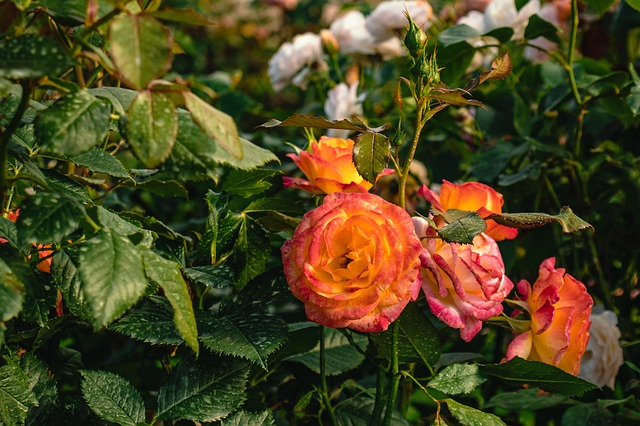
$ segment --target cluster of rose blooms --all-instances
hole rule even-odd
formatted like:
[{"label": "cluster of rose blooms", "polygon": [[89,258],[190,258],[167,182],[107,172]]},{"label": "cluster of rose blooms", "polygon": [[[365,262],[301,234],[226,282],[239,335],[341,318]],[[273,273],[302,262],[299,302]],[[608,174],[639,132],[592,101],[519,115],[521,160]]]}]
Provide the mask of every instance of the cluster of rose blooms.
[{"label": "cluster of rose blooms", "polygon": [[[419,192],[433,207],[429,220],[419,216],[411,217],[406,210],[368,191],[374,186],[359,175],[352,161],[353,140],[323,137],[318,141],[311,141],[308,150],[289,155],[307,178],[285,177],[284,184],[313,194],[326,195],[322,204],[304,215],[293,236],[281,248],[285,275],[294,296],[304,303],[306,314],[310,320],[326,326],[338,328],[346,327],[361,332],[381,332],[397,319],[407,304],[423,292],[431,312],[446,325],[459,330],[462,340],[469,342],[480,332],[484,322],[503,313],[503,302],[515,286],[505,273],[505,266],[496,241],[514,238],[518,231],[488,219],[486,230],[475,237],[472,244],[448,243],[439,238],[436,230],[445,224],[442,217],[432,213],[456,209],[476,212],[483,218],[502,211],[503,196],[488,186],[474,181],[457,185],[444,180],[438,194],[424,185]],[[512,303],[518,307],[515,335],[506,352],[506,360],[517,356],[550,364],[598,384],[612,386],[622,359],[615,316],[610,310],[599,316],[592,313],[593,300],[582,283],[555,265],[555,258],[548,258],[540,265],[538,278],[532,285],[524,279],[515,285],[517,295]],[[582,356],[586,361],[580,370]]]}]

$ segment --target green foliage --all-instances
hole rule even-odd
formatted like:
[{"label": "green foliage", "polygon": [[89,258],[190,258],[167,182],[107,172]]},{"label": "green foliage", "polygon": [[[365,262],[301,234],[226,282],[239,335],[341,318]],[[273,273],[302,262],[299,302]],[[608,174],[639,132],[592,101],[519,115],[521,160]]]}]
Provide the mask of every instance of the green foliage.
[{"label": "green foliage", "polygon": [[369,182],[375,183],[377,177],[386,167],[390,151],[390,142],[388,138],[381,134],[370,132],[365,132],[360,134],[355,142],[353,153],[353,161],[358,171],[363,178]]},{"label": "green foliage", "polygon": [[105,420],[123,425],[129,425],[134,426],[145,421],[144,403],[140,394],[131,385],[127,380],[115,374],[103,371],[95,371],[83,370],[81,373],[83,377],[82,386],[82,393],[84,398],[91,409],[100,417]]}]

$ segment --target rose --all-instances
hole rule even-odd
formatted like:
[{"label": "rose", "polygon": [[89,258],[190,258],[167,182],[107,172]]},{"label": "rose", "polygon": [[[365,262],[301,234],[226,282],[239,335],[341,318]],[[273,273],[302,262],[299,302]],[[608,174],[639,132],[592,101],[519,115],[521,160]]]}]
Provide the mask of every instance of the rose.
[{"label": "rose", "polygon": [[468,342],[481,330],[483,321],[500,314],[503,309],[502,302],[513,287],[513,283],[505,274],[504,264],[496,242],[489,236],[483,233],[476,236],[470,245],[445,242],[437,237],[437,232],[425,219],[414,216],[413,220],[417,236],[421,238],[423,246],[421,261],[422,288],[432,313],[450,327],[460,329],[460,334],[463,340]]},{"label": "rose", "polygon": [[304,303],[307,317],[312,321],[331,327],[346,327],[363,332],[383,332],[400,314],[409,301],[417,297],[420,286],[418,275],[421,246],[407,212],[375,195],[367,193],[334,193],[327,196],[321,206],[305,214],[290,240],[286,241],[281,250],[285,275],[294,296]]},{"label": "rose", "polygon": [[[358,96],[357,92],[358,86],[358,82],[348,85],[345,83],[340,83],[328,91],[326,100],[324,106],[325,113],[327,118],[332,121],[336,120],[349,119],[356,115],[363,115],[363,110],[362,103],[366,95],[364,93]],[[327,135],[331,137],[348,137],[350,130],[328,129]]]},{"label": "rose", "polygon": [[583,283],[566,273],[564,268],[555,268],[555,257],[544,260],[540,266],[538,278],[532,287],[527,281],[523,280],[517,284],[517,289],[523,298],[522,307],[530,316],[529,329],[515,337],[507,348],[507,361],[516,356],[526,359],[539,361],[556,366],[569,373],[576,375],[580,368],[580,360],[585,351],[589,337],[590,316],[593,302]]},{"label": "rose", "polygon": [[319,68],[326,67],[326,63],[322,59],[322,42],[320,36],[310,32],[296,35],[291,42],[284,42],[269,61],[268,74],[274,90],[279,91],[283,89],[287,84],[292,83],[302,88],[306,88],[306,77],[307,73],[303,68],[316,64]]},{"label": "rose", "polygon": [[614,312],[608,310],[604,310],[600,313],[592,313],[590,318],[591,324],[589,331],[590,338],[582,359],[578,376],[601,387],[606,385],[614,390],[615,380],[620,367],[623,363],[623,352],[619,342],[621,333],[617,326],[618,320]]},{"label": "rose", "polygon": [[[443,179],[439,195],[425,186],[421,188],[420,193],[432,204],[434,208],[440,211],[445,211],[449,209],[454,209],[472,211],[476,211],[483,219],[494,213],[498,214],[502,213],[502,207],[504,203],[503,196],[492,188],[481,183],[475,182],[468,182],[457,185]],[[487,229],[483,232],[497,241],[515,238],[518,232],[518,229],[500,225],[492,220],[486,220]]]},{"label": "rose", "polygon": [[[287,154],[306,176],[308,180],[299,178],[283,177],[283,184],[288,187],[294,187],[315,194],[328,194],[336,192],[367,192],[373,185],[360,176],[352,160],[352,153],[355,141],[348,139],[321,137],[319,141],[311,141],[309,151],[302,151],[299,155],[293,154]],[[390,170],[383,173],[390,173]]]},{"label": "rose", "polygon": [[378,4],[375,8],[366,18],[366,28],[373,36],[378,43],[387,40],[396,36],[397,31],[407,29],[409,24],[407,13],[419,28],[426,29],[429,27],[431,18],[433,14],[432,8],[428,2],[421,0],[415,1],[384,1]]}]

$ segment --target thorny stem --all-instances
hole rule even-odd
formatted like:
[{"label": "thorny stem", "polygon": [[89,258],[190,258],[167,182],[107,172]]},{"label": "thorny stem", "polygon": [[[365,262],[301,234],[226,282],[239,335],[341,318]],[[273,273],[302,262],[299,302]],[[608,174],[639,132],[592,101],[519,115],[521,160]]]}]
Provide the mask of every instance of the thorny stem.
[{"label": "thorny stem", "polygon": [[573,94],[578,105],[578,106],[582,106],[583,102],[578,90],[573,67],[575,56],[579,20],[577,0],[571,0],[571,27],[567,69]]},{"label": "thorny stem", "polygon": [[31,85],[30,80],[25,80],[21,82],[22,92],[20,101],[14,115],[4,131],[0,130],[0,205],[4,205],[7,196],[8,180],[8,147],[11,137],[18,127],[20,122],[28,107],[31,91]]},{"label": "thorny stem", "polygon": [[381,367],[379,367],[377,376],[376,385],[376,390],[374,406],[371,418],[371,424],[377,424],[376,419],[380,419],[382,416],[382,412],[383,406],[382,399],[384,388],[385,374],[385,370]]},{"label": "thorny stem", "polygon": [[337,426],[338,424],[330,399],[328,391],[328,387],[326,377],[325,352],[325,327],[320,324],[320,365],[321,387],[321,392],[324,405],[329,414],[331,421],[334,426]]}]

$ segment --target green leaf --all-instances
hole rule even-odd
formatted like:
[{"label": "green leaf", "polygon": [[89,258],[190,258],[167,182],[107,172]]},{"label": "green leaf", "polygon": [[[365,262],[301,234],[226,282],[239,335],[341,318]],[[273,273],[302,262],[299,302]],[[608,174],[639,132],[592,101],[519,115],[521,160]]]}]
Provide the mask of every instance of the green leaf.
[{"label": "green leaf", "polygon": [[234,254],[233,259],[236,266],[235,268],[238,288],[242,288],[252,279],[258,276],[265,270],[271,249],[270,241],[264,230],[248,216],[242,214],[242,220],[237,239],[234,246]]},{"label": "green leaf", "polygon": [[173,39],[170,31],[156,19],[148,15],[140,14],[122,14],[111,21],[109,28],[109,36],[110,54],[124,81],[131,87],[138,90],[145,89],[150,81],[164,74],[170,67],[173,59],[172,50]]},{"label": "green leaf", "polygon": [[[363,353],[366,349],[368,340],[366,335],[352,333],[351,337],[359,349],[354,348],[349,341],[347,337],[338,330],[330,328],[325,328],[325,371],[327,375],[337,375],[356,368],[364,361],[365,357]],[[320,374],[320,356],[319,358],[320,347],[319,342],[312,350],[306,353],[292,356],[285,360],[301,363],[316,373]]]},{"label": "green leaf", "polygon": [[516,130],[520,136],[527,136],[531,133],[532,123],[532,112],[529,103],[524,101],[518,93],[514,91],[513,93],[515,106],[514,109],[514,126]]},{"label": "green leaf", "polygon": [[35,395],[30,389],[26,378],[22,370],[15,364],[10,363],[0,367],[0,423],[4,426],[16,426],[23,425],[30,407],[37,406],[38,402]]},{"label": "green leaf", "polygon": [[136,155],[146,167],[153,168],[165,161],[168,157],[174,145],[177,133],[178,125],[177,113],[174,104],[166,96],[152,91],[145,90],[138,93],[138,95],[133,101],[128,111],[126,122],[126,139],[131,145]]},{"label": "green leaf", "polygon": [[211,350],[222,354],[242,357],[258,365],[267,370],[267,357],[281,346],[287,338],[287,324],[277,316],[265,313],[257,312],[248,313],[241,312],[220,317],[206,316],[199,317],[201,334],[200,339],[205,346]]},{"label": "green leaf", "polygon": [[145,411],[144,402],[139,392],[125,379],[115,374],[104,371],[94,371],[82,370],[81,373],[83,377],[82,384],[82,393],[84,398],[91,409],[102,419],[122,425],[130,426],[134,426],[145,421]]},{"label": "green leaf", "polygon": [[546,225],[555,221],[560,223],[564,233],[572,233],[589,228],[594,229],[591,225],[574,214],[570,207],[564,206],[558,215],[551,215],[544,213],[511,213],[493,214],[487,217],[487,219],[492,219],[498,223],[507,226],[524,229],[531,229]]},{"label": "green leaf", "polygon": [[[58,394],[57,383],[45,363],[42,361],[31,352],[22,356],[20,360],[20,365],[28,382],[28,387],[34,394],[39,403],[40,410],[47,405],[53,405],[58,403]],[[35,409],[33,407],[31,411]]]},{"label": "green leaf", "polygon": [[[368,426],[374,423],[372,417],[375,402],[373,398],[364,396],[358,396],[341,402],[335,408],[335,415],[337,420],[337,424],[343,426]],[[391,420],[390,426],[407,426],[410,424],[401,413],[394,411]]]},{"label": "green leaf", "polygon": [[105,100],[109,102],[117,114],[122,116],[126,115],[126,111],[129,109],[131,104],[138,94],[137,91],[129,89],[117,87],[102,87],[89,89],[90,93],[97,97]]},{"label": "green leaf", "polygon": [[156,283],[163,289],[165,297],[169,300],[174,310],[174,322],[178,331],[187,344],[197,355],[199,351],[198,338],[198,333],[193,306],[190,295],[188,286],[182,275],[179,264],[168,260],[148,249],[143,256],[146,274],[150,280]]},{"label": "green leaf", "polygon": [[213,21],[191,9],[181,9],[169,7],[165,7],[149,14],[161,20],[192,25],[209,26],[215,25],[215,21]]},{"label": "green leaf", "polygon": [[67,156],[73,156],[83,153],[99,143],[105,138],[109,129],[110,115],[110,109],[106,103],[92,95],[89,91],[83,89],[64,96],[47,109],[41,112],[35,122],[35,135],[46,150]]},{"label": "green leaf", "polygon": [[366,130],[366,127],[356,125],[345,119],[330,121],[322,117],[316,117],[299,114],[294,114],[283,121],[272,119],[268,122],[261,125],[260,127],[270,128],[273,127],[300,127],[322,129],[336,129],[358,131],[362,132]]},{"label": "green leaf", "polygon": [[74,63],[62,47],[51,38],[33,34],[26,34],[21,36],[0,40],[0,77],[12,79],[34,79],[49,75],[56,76],[62,73]]},{"label": "green leaf", "polygon": [[[417,362],[422,363],[427,366],[433,366],[438,360],[440,356],[440,343],[435,329],[428,318],[424,315],[419,306],[415,303],[409,303],[402,312],[399,318],[397,319],[399,328],[398,343],[398,347],[399,361],[403,363],[413,363]],[[381,333],[373,333],[369,335],[378,348],[378,350],[386,359],[390,359],[390,354],[392,343],[392,329]]]},{"label": "green leaf", "polygon": [[258,170],[247,171],[241,171],[235,170],[230,172],[222,186],[222,191],[232,194],[238,195],[242,197],[247,198],[263,193],[273,185],[269,180],[269,178],[282,173],[280,171],[271,169],[256,169]]},{"label": "green leaf", "polygon": [[51,274],[58,285],[65,301],[65,306],[70,312],[86,321],[90,321],[91,317],[91,310],[82,290],[82,283],[78,273],[77,260],[76,256],[72,257],[69,253],[60,250],[55,253],[51,268]]},{"label": "green leaf", "polygon": [[[599,16],[603,15],[615,2],[615,0],[584,0],[584,4],[585,4],[591,9]],[[632,3],[628,0],[626,1],[633,7]]]},{"label": "green leaf", "polygon": [[[85,23],[85,17],[87,13],[87,4],[86,0],[42,0],[38,2],[39,6],[45,7],[46,13],[56,19],[56,21],[63,23],[70,26],[76,26]],[[110,11],[111,9],[109,2],[96,2],[98,6],[97,14],[96,18],[100,18]]]},{"label": "green leaf", "polygon": [[274,268],[259,276],[250,282],[239,292],[225,298],[220,305],[220,313],[225,315],[235,313],[239,311],[256,312],[261,312],[265,310],[265,306],[269,304],[276,305],[288,302],[294,300],[281,268]]},{"label": "green leaf", "polygon": [[17,225],[13,222],[4,217],[0,216],[0,238],[4,240],[2,243],[7,243],[14,247],[18,248],[20,246],[18,236],[18,232]]},{"label": "green leaf", "polygon": [[625,0],[628,5],[637,11],[639,11],[640,13],[640,0]]},{"label": "green leaf", "polygon": [[302,216],[306,211],[304,207],[289,199],[274,197],[268,198],[260,198],[252,202],[243,210],[245,213],[264,212],[277,211],[275,212],[284,213]]},{"label": "green leaf", "polygon": [[545,20],[535,13],[529,19],[524,35],[525,39],[530,40],[540,37],[544,37],[555,43],[561,43],[560,39],[558,35],[559,30],[560,29],[553,24]]},{"label": "green leaf", "polygon": [[21,241],[32,244],[39,243],[59,243],[78,228],[80,218],[84,217],[85,211],[83,206],[78,200],[58,192],[39,192],[22,203],[21,212],[17,222],[18,229]]},{"label": "green leaf", "polygon": [[118,159],[101,149],[95,147],[79,155],[74,156],[69,159],[79,166],[85,167],[95,173],[103,173],[113,177],[126,178],[130,178],[128,171]]},{"label": "green leaf", "polygon": [[46,180],[44,186],[51,191],[59,192],[65,195],[67,195],[84,203],[91,203],[91,199],[87,193],[84,187],[69,177],[55,170],[41,170],[41,174],[45,176]]},{"label": "green leaf", "polygon": [[154,238],[151,232],[140,227],[139,224],[126,219],[115,213],[101,206],[97,206],[89,210],[98,223],[109,230],[124,236],[135,236],[139,234],[140,238],[137,238],[141,241],[137,244],[148,247],[150,246]]},{"label": "green leaf", "polygon": [[18,315],[22,309],[25,293],[25,289],[24,285],[17,275],[12,270],[8,264],[4,260],[0,259],[0,302],[0,322],[8,321],[10,319]]},{"label": "green leaf", "polygon": [[464,24],[460,24],[448,28],[443,31],[438,35],[438,39],[445,47],[453,44],[466,41],[480,36],[482,34],[470,26]]},{"label": "green leaf", "polygon": [[613,413],[604,406],[598,403],[581,403],[567,409],[562,416],[562,426],[604,426],[622,424],[636,424],[633,422],[629,423],[623,422],[617,422]]},{"label": "green leaf", "polygon": [[240,160],[243,158],[243,144],[241,143],[236,125],[231,116],[213,107],[191,92],[184,92],[185,105],[191,114],[193,120],[204,132],[208,136],[214,140],[234,157]]},{"label": "green leaf", "polygon": [[186,277],[191,281],[196,283],[214,288],[222,288],[234,285],[234,275],[232,270],[226,265],[205,265],[203,266],[196,266],[184,269],[183,272]]},{"label": "green leaf", "polygon": [[448,398],[444,400],[452,414],[462,426],[506,426],[504,422],[498,417],[492,414],[483,412],[474,408],[461,404],[451,399]]},{"label": "green leaf", "polygon": [[560,395],[546,394],[542,394],[536,389],[524,389],[513,392],[505,392],[499,393],[492,397],[483,408],[498,407],[512,412],[529,411],[535,411],[550,408],[567,402],[567,397]]},{"label": "green leaf", "polygon": [[518,385],[525,384],[536,386],[545,391],[560,394],[569,397],[580,395],[587,391],[592,390],[598,387],[584,380],[565,372],[554,366],[535,361],[527,361],[519,357],[515,357],[505,364],[495,364],[481,365],[480,368],[482,372],[499,378],[509,383]]},{"label": "green leaf", "polygon": [[427,386],[449,395],[468,394],[487,380],[480,372],[477,364],[454,364],[446,367],[441,371],[429,382]]},{"label": "green leaf", "polygon": [[443,240],[450,243],[473,244],[473,238],[482,232],[486,229],[486,223],[478,213],[454,209],[450,209],[445,212],[441,213],[445,220],[448,224],[438,230],[438,233]]},{"label": "green leaf", "polygon": [[[627,104],[634,116],[640,115],[640,86],[633,86],[630,91],[630,93],[626,99]],[[639,8],[640,6],[640,0],[639,1]]]},{"label": "green leaf", "polygon": [[135,339],[154,344],[177,345],[181,344],[183,340],[176,328],[173,309],[167,300],[159,296],[151,296],[145,300],[122,317],[110,325],[109,329],[118,332]]},{"label": "green leaf", "polygon": [[354,146],[352,158],[358,172],[364,179],[371,183],[375,183],[377,177],[386,167],[390,153],[390,142],[388,138],[382,134],[370,132],[363,132],[356,139]]},{"label": "green leaf", "polygon": [[161,419],[184,419],[208,422],[219,420],[225,417],[238,408],[246,398],[245,392],[247,379],[249,372],[249,366],[246,361],[227,357],[206,359],[202,355],[197,362],[183,362],[176,368],[166,384],[159,390],[157,409],[157,416]]},{"label": "green leaf", "polygon": [[242,410],[239,410],[226,418],[219,423],[219,426],[271,426],[275,424],[271,411],[267,410],[257,413],[250,412]]},{"label": "green leaf", "polygon": [[90,304],[95,328],[107,325],[129,308],[141,297],[147,286],[147,282],[143,267],[142,257],[140,252],[127,237],[105,228],[84,243],[80,249],[78,269],[84,295]]}]

